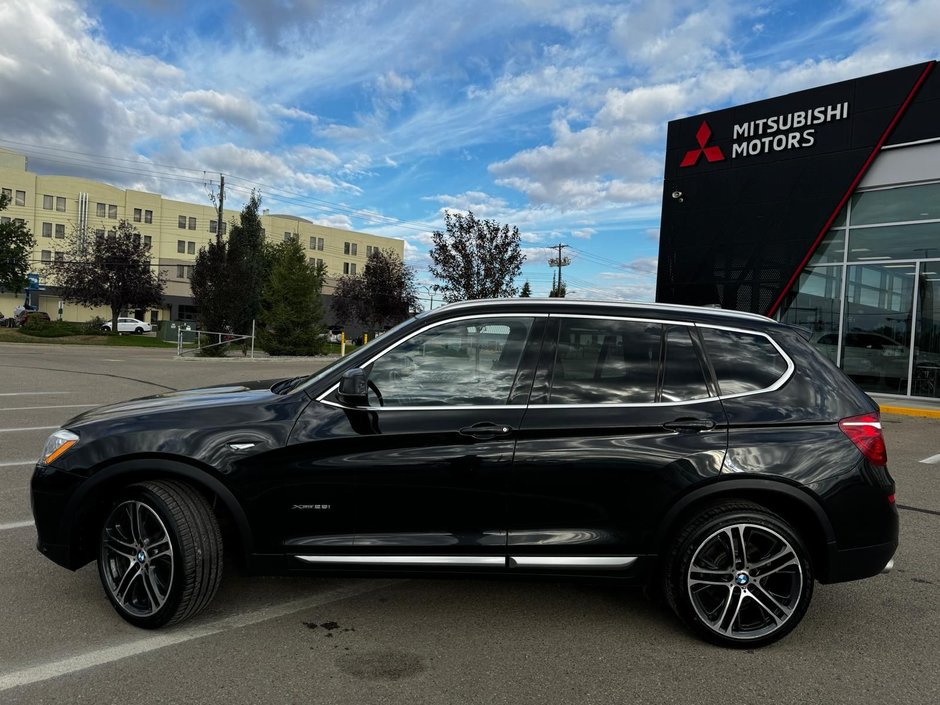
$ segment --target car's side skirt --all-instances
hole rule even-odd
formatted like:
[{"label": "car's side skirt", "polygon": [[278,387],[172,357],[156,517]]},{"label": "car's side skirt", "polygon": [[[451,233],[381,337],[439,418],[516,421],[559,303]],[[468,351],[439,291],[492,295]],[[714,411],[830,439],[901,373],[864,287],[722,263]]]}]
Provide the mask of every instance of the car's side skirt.
[{"label": "car's side skirt", "polygon": [[461,555],[385,555],[297,555],[296,558],[310,564],[357,566],[387,566],[392,567],[415,566],[469,567],[517,568],[530,569],[574,569],[595,570],[600,569],[621,570],[629,567],[637,560],[636,556],[487,556]]}]

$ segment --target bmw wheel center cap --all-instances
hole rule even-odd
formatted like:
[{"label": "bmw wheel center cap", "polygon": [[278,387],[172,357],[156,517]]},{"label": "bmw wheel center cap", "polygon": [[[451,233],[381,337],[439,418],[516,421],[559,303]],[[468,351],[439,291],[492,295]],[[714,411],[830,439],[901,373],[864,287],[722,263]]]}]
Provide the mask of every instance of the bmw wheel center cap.
[{"label": "bmw wheel center cap", "polygon": [[736,575],[735,579],[735,583],[740,586],[746,586],[749,582],[749,576],[745,573],[741,572]]}]

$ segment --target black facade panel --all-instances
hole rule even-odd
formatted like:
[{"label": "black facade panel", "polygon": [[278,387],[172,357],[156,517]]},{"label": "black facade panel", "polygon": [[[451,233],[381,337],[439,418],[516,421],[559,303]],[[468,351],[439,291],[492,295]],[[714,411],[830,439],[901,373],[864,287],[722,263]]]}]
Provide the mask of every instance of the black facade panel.
[{"label": "black facade panel", "polygon": [[[909,94],[932,62],[671,122],[668,127],[657,293],[657,302],[708,304],[769,314],[859,177]],[[912,120],[910,133],[919,128]],[[934,135],[940,131],[934,120]]]}]

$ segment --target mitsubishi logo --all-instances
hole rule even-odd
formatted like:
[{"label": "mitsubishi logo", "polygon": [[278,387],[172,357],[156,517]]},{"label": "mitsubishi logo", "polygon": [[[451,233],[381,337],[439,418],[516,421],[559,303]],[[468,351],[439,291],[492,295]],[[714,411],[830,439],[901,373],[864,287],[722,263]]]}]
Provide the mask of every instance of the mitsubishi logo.
[{"label": "mitsubishi logo", "polygon": [[703,120],[701,125],[696,132],[696,139],[700,149],[693,149],[688,151],[679,166],[684,167],[694,166],[698,161],[700,156],[704,154],[707,161],[710,162],[722,161],[726,158],[719,146],[705,146],[711,136],[712,132],[707,122]]}]

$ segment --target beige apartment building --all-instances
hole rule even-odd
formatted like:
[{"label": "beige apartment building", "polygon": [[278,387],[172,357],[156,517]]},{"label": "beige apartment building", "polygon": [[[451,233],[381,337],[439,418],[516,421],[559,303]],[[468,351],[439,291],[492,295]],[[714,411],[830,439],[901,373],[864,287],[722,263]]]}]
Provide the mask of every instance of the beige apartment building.
[{"label": "beige apartment building", "polygon": [[[198,250],[216,238],[218,211],[212,206],[167,199],[158,194],[122,189],[94,180],[68,176],[46,176],[29,172],[25,155],[0,149],[0,189],[11,198],[9,207],[0,213],[0,218],[25,220],[35,239],[31,271],[42,275],[43,265],[65,255],[67,236],[76,229],[91,233],[113,229],[121,218],[131,221],[152,248],[154,266],[167,273],[167,284],[162,307],[145,311],[128,311],[132,315],[155,324],[162,320],[197,320],[189,280]],[[404,241],[319,225],[298,216],[271,214],[265,209],[261,218],[266,237],[274,243],[294,237],[304,247],[311,263],[324,263],[327,273],[323,295],[331,295],[336,279],[342,275],[360,273],[373,249],[390,249],[404,257]],[[62,320],[85,321],[96,315],[111,317],[108,310],[92,310],[60,300],[53,287],[46,287],[40,277],[41,290],[29,292],[31,303],[56,320],[62,305]],[[24,302],[25,292],[0,292],[0,313],[10,316],[13,308]],[[242,204],[236,209],[224,209],[223,237],[232,221],[237,222]],[[230,195],[225,202],[234,203]]]}]

